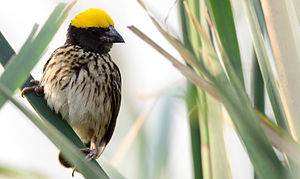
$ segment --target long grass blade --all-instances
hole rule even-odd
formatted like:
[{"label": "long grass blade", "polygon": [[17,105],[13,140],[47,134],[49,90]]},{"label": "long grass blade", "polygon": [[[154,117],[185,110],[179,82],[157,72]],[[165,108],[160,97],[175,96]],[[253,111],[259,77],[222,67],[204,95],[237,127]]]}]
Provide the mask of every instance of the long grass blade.
[{"label": "long grass blade", "polygon": [[[219,91],[219,95],[221,96],[223,103],[231,117],[232,120],[235,125],[237,132],[243,141],[253,165],[258,174],[263,178],[267,178],[271,175],[276,178],[281,177],[287,177],[288,173],[286,169],[282,165],[277,157],[258,122],[258,118],[256,112],[252,107],[244,88],[237,76],[227,57],[226,52],[221,49],[223,49],[221,43],[218,43],[221,50],[222,57],[224,61],[224,65],[227,69],[227,73],[230,79],[230,85],[225,84],[228,83],[225,75],[220,75],[216,76],[216,82],[214,83],[216,87]],[[193,21],[196,27],[198,23],[193,16],[189,11],[188,6],[186,6],[187,12]],[[215,31],[213,33],[218,41],[218,37],[215,32]],[[268,165],[268,168],[262,169],[262,167]],[[201,28],[198,35],[203,36],[201,33]],[[269,155],[262,155],[262,153],[266,153]],[[213,49],[212,45],[210,48]]]},{"label": "long grass blade", "polygon": [[[273,132],[277,133],[277,136],[273,135],[268,135],[270,141],[275,141],[275,139],[277,144],[276,146],[279,150],[288,153],[286,154],[292,158],[294,158],[299,162],[300,162],[295,155],[299,155],[300,157],[300,151],[298,150],[299,146],[291,137],[279,128],[263,115],[256,111],[257,114],[259,114],[261,120],[260,120],[262,125],[267,125],[268,127],[269,125],[268,130],[272,130]],[[166,58],[172,62],[176,59],[169,54],[153,41],[139,30],[133,26],[130,26],[130,28],[134,33],[136,32],[138,36],[146,42],[159,52],[161,52]],[[204,90],[209,90],[205,92],[210,93],[209,89],[205,89],[207,88],[202,86],[202,82],[198,83],[198,81],[202,81],[200,77],[197,77],[197,74],[194,72],[187,72],[189,73],[183,72],[182,74],[189,80],[198,87]],[[179,67],[175,66],[179,71],[185,70],[189,71],[190,69],[187,67],[183,65],[183,67]],[[217,96],[216,100],[221,101],[219,96],[217,92],[215,90],[215,93],[212,93],[211,96],[216,97],[213,95],[217,95]],[[280,145],[281,142],[286,144]],[[266,135],[270,133],[266,131]],[[196,75],[192,78],[191,75]],[[177,63],[181,63],[178,60]],[[182,68],[183,69],[178,69],[178,68]],[[243,112],[240,114],[244,114]],[[294,151],[291,153],[289,152]],[[285,142],[282,141],[284,140]]]},{"label": "long grass blade", "polygon": [[12,96],[12,92],[6,87],[2,84],[0,84],[0,93],[6,97],[8,99],[16,106],[45,134],[60,150],[65,151],[69,151],[64,153],[68,160],[73,163],[78,170],[87,178],[108,178],[108,177],[103,170],[99,170],[95,165],[95,163],[90,162],[86,161],[84,155],[81,153],[79,151],[69,140],[45,119],[40,120],[39,118],[28,109],[21,104],[14,98]]},{"label": "long grass blade", "polygon": [[208,119],[209,121],[208,114],[208,109],[207,96],[209,95],[206,95],[205,91],[201,90],[198,88],[196,88],[198,96],[194,96],[194,98],[198,98],[196,103],[198,108],[199,108],[198,113],[198,122],[200,127],[201,147],[201,153],[202,165],[203,177],[204,179],[208,179],[212,177],[212,171],[211,167],[212,163],[211,162],[211,158],[210,153],[211,155],[210,146],[210,137],[208,125]]},{"label": "long grass blade", "polygon": [[[6,86],[11,90],[14,91],[21,86],[25,82],[28,77],[31,70],[40,58],[48,44],[60,26],[60,25],[65,18],[71,7],[73,6],[74,2],[68,5],[64,3],[60,3],[55,9],[50,16],[38,34],[34,37],[35,33],[37,29],[37,25],[35,25],[29,37],[25,43],[22,47],[19,53],[12,59],[10,61],[0,78],[0,83]],[[0,95],[0,106],[2,106],[6,100]]]},{"label": "long grass blade", "polygon": [[[292,1],[281,1],[275,2],[267,0],[262,2],[263,11],[266,18],[266,23],[271,45],[274,58],[278,81],[282,98],[282,101],[284,106],[281,110],[285,109],[289,126],[294,137],[298,140],[300,139],[300,122],[299,118],[300,114],[300,92],[299,94],[300,86],[299,76],[300,74],[300,41],[300,29],[294,6],[292,5]],[[277,108],[272,110],[278,110]]]},{"label": "long grass blade", "polygon": [[181,63],[174,57],[163,49],[156,43],[149,38],[142,32],[140,30],[133,26],[129,26],[128,28],[138,36],[148,43],[150,45],[157,50],[171,62],[179,71],[191,81],[195,84],[196,84],[202,89],[214,97],[214,98],[219,99],[219,97],[213,86],[207,81],[198,76],[195,72]]},{"label": "long grass blade", "polygon": [[8,61],[15,53],[14,51],[9,44],[1,32],[0,33],[0,64],[4,66],[6,65]]},{"label": "long grass blade", "polygon": [[[257,59],[257,57],[255,51],[253,51],[252,62],[251,81],[251,99],[253,100],[253,104],[256,109],[263,113],[265,112],[265,91],[264,82],[262,76]],[[264,15],[263,17],[260,1],[258,0],[254,0],[255,7],[256,13],[257,13],[261,29],[265,32],[265,26],[266,28],[265,22]],[[259,179],[259,175],[254,170],[254,179]]]},{"label": "long grass blade", "polygon": [[[191,50],[195,55],[195,56],[199,57],[200,55],[198,49],[200,46],[201,48],[201,42],[199,37],[197,34],[196,30],[192,24],[192,23],[188,17],[185,17],[186,24],[187,30],[187,35],[188,41],[190,44]],[[195,15],[198,18],[200,18],[200,1],[198,0],[189,0],[188,2],[192,8],[191,10]],[[183,13],[185,13],[184,11]],[[183,23],[182,25],[184,25]],[[183,0],[182,1],[183,3]]]},{"label": "long grass blade", "polygon": [[188,81],[187,88],[186,97],[188,113],[190,130],[191,139],[191,143],[193,158],[194,174],[194,178],[197,179],[202,179],[203,177],[202,165],[201,146],[201,136],[199,122],[199,112],[197,98],[196,98],[198,94],[195,85]]},{"label": "long grass blade", "polygon": [[212,173],[212,178],[217,179],[230,179],[231,177],[230,166],[228,162],[225,145],[223,131],[223,122],[222,107],[221,103],[220,103],[214,99],[212,97],[208,96],[208,107],[209,105],[208,114],[208,124],[210,143],[210,150]]},{"label": "long grass blade", "polygon": [[212,18],[219,36],[219,38],[223,46],[225,51],[228,56],[233,67],[233,68],[241,81],[242,84],[244,84],[244,80],[242,67],[239,49],[239,47],[236,34],[235,26],[232,13],[230,0],[224,0],[220,1],[216,0],[210,0],[206,1],[208,5],[210,14]]},{"label": "long grass blade", "polygon": [[276,120],[281,127],[288,130],[289,128],[287,124],[287,120],[286,116],[279,91],[272,69],[265,44],[264,43],[263,35],[261,31],[260,27],[255,11],[254,7],[253,2],[252,2],[248,0],[243,0],[242,2],[244,9],[246,13],[247,19],[250,27],[250,31],[252,36],[252,40],[259,64],[269,97],[273,111]]},{"label": "long grass blade", "polygon": [[[206,94],[202,91],[198,91],[197,89],[191,82],[187,81],[186,97],[186,101],[189,121],[191,142],[193,160],[194,172],[194,179],[203,179],[205,174],[210,173],[210,169],[204,166],[210,166],[210,163],[206,164],[205,165],[204,161],[211,161],[205,159],[209,154],[207,146],[205,149],[204,141],[208,141],[201,138],[205,138],[208,129],[202,126],[205,130],[200,130],[200,125],[201,125],[200,121],[208,121],[205,119],[207,112],[206,102]],[[183,40],[185,47],[196,55],[200,56],[198,49],[201,45],[200,40],[195,29],[191,23],[188,17],[187,17],[184,9],[183,0],[179,2],[180,4],[180,11],[182,31]],[[193,0],[188,2],[192,4],[194,8],[193,11],[197,17],[201,17],[199,15],[200,2],[197,0]],[[187,65],[191,68],[192,68],[188,63]]]},{"label": "long grass blade", "polygon": [[264,88],[264,84],[262,76],[256,56],[255,52],[254,51],[252,66],[252,78],[251,82],[252,92],[253,103],[255,108],[263,113],[264,113],[265,107],[265,102]]},{"label": "long grass blade", "polygon": [[[258,119],[256,113],[252,108],[246,94],[241,87],[240,83],[235,78],[234,88],[224,85],[224,81],[226,84],[226,77],[220,76],[222,80],[215,83],[216,87],[221,91],[222,95],[222,100],[231,115],[234,122],[238,129],[239,133],[243,139],[246,147],[250,155],[250,157],[254,162],[255,168],[264,179],[267,175],[271,175],[275,178],[286,176],[285,170],[282,166],[275,154],[270,144],[264,134],[258,122]],[[269,167],[263,170],[262,169],[262,165],[263,166],[269,165]],[[263,156],[262,153],[267,153],[268,155]],[[241,121],[239,120],[244,118],[248,118]],[[251,130],[253,132],[245,132]],[[232,72],[233,74],[236,72]],[[251,121],[251,123],[248,122]],[[264,158],[264,160],[261,159]]]}]

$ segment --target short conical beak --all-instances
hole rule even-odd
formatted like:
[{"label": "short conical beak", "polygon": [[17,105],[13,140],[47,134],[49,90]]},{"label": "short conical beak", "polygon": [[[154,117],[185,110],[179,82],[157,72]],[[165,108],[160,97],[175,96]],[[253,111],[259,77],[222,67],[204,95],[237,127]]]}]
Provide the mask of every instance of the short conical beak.
[{"label": "short conical beak", "polygon": [[125,42],[121,35],[119,34],[113,26],[109,26],[108,29],[109,27],[109,31],[105,32],[105,34],[103,38],[100,39],[102,40],[109,43],[123,43]]}]

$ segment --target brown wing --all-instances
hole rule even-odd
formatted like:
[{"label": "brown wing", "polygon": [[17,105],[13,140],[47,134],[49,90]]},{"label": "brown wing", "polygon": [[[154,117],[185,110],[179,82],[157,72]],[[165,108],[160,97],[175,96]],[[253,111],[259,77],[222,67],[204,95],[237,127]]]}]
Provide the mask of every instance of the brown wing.
[{"label": "brown wing", "polygon": [[114,67],[114,71],[112,74],[112,102],[111,106],[112,110],[112,117],[107,131],[102,141],[103,143],[104,141],[106,145],[110,140],[114,131],[116,123],[116,120],[119,112],[121,101],[121,77],[120,72],[117,66],[115,64]]}]

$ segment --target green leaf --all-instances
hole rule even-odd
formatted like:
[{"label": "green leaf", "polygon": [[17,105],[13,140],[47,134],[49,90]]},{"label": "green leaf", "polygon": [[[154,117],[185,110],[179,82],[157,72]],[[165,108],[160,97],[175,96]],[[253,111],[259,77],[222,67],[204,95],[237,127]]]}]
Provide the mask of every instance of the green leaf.
[{"label": "green leaf", "polygon": [[15,53],[14,51],[9,44],[5,38],[0,31],[0,65],[1,63],[4,67],[6,65],[8,61]]},{"label": "green leaf", "polygon": [[[191,45],[191,52],[192,52],[198,57],[200,56],[199,51],[199,47],[201,47],[201,42],[196,30],[192,24],[192,23],[189,19],[189,18],[184,16],[185,18],[185,23],[187,24],[181,24],[184,25],[187,27],[187,34],[183,34],[188,36],[186,37],[188,40],[184,42],[188,43],[187,42]],[[197,17],[199,18],[200,16],[199,1],[197,0],[189,0],[188,3],[192,8],[191,9],[192,13]]]},{"label": "green leaf", "polygon": [[231,177],[230,167],[228,162],[225,145],[224,141],[223,128],[223,121],[224,116],[222,113],[222,108],[221,103],[220,103],[214,99],[212,97],[208,96],[208,124],[210,147],[211,166],[212,172],[212,178],[217,179],[230,179]]},{"label": "green leaf", "polygon": [[[217,75],[213,83],[218,90],[223,103],[225,107],[230,115],[238,134],[241,138],[243,142],[255,169],[261,178],[283,178],[289,175],[287,171],[283,166],[277,157],[271,146],[271,145],[262,129],[261,125],[259,124],[259,120],[255,110],[252,107],[248,97],[241,82],[235,72],[231,64],[227,58],[226,52],[222,50],[223,48],[222,44],[217,41],[224,64],[227,69],[227,73],[230,80],[229,82],[226,75],[223,74]],[[202,37],[208,36],[202,33],[201,29],[199,29],[199,35]],[[197,23],[189,12],[187,7],[188,13],[194,21],[195,26],[197,26]],[[218,58],[214,52],[209,58]],[[213,31],[213,34],[217,40],[217,37],[215,31]],[[213,49],[213,45],[206,47],[209,49]],[[218,68],[214,63],[214,68]],[[207,45],[212,44],[210,43],[206,43]]]},{"label": "green leaf", "polygon": [[[38,34],[34,37],[38,27],[37,25],[34,25],[33,29],[31,33],[25,43],[22,47],[19,53],[9,61],[10,62],[6,65],[6,69],[3,73],[0,78],[0,83],[4,85],[10,89],[10,90],[14,91],[22,85],[26,80],[29,76],[29,73],[34,66],[38,61],[43,53],[48,44],[62,23],[73,4],[73,3],[67,6],[65,3],[60,3],[55,9],[46,22]],[[0,108],[5,102],[7,100],[0,95]]]},{"label": "green leaf", "polygon": [[222,99],[223,103],[227,110],[230,115],[235,127],[238,134],[241,138],[251,160],[255,170],[259,175],[263,179],[273,178],[273,179],[277,178],[279,179],[288,177],[289,175],[286,170],[277,157],[269,141],[266,137],[259,122],[256,112],[252,108],[250,103],[245,101],[245,99],[241,99],[241,96],[235,93],[233,89],[228,88],[222,85],[219,85],[218,88],[222,89]]},{"label": "green leaf", "polygon": [[266,88],[271,104],[274,115],[279,125],[280,126],[288,131],[289,131],[289,128],[288,128],[286,116],[282,102],[281,97],[277,83],[273,73],[272,68],[270,61],[264,41],[262,32],[261,31],[258,19],[255,11],[253,2],[252,2],[248,0],[242,0],[242,2],[248,21],[250,28],[250,30],[254,47],[256,53],[260,68]]},{"label": "green leaf", "polygon": [[41,116],[41,120],[33,113],[28,109],[25,107],[14,98],[12,96],[12,92],[6,87],[2,85],[4,84],[0,84],[0,93],[5,97],[8,99],[15,105],[45,134],[59,149],[63,151],[64,154],[70,162],[74,164],[74,165],[85,177],[86,178],[90,179],[97,178],[108,178],[108,177],[103,170],[99,170],[95,164],[95,162],[88,162],[85,158],[85,156],[81,153],[79,151],[75,145],[69,140],[58,130],[52,125],[46,119]]},{"label": "green leaf", "polygon": [[264,113],[265,105],[264,85],[264,82],[262,76],[256,56],[255,52],[254,51],[252,66],[252,79],[251,81],[252,95],[254,107],[260,111],[260,112]]},{"label": "green leaf", "polygon": [[[264,130],[272,144],[281,151],[286,153],[290,157],[298,163],[300,164],[300,148],[298,144],[286,133],[276,125],[268,119],[258,111],[256,111],[256,115],[260,116],[260,123],[264,129]],[[196,73],[192,71],[187,67],[181,64],[182,65],[174,65],[183,75],[195,85],[208,93],[220,102],[221,100],[216,91],[212,92],[210,88],[213,87],[209,85],[209,87],[205,86],[202,80]],[[169,54],[160,47],[153,41],[139,30],[133,26],[128,27],[140,37],[148,43],[159,52],[163,55],[170,61],[175,64],[180,64],[180,61],[174,62],[177,60]],[[229,100],[232,94],[233,96],[232,92],[226,92],[229,90],[224,90],[224,97],[229,96],[228,98]],[[239,101],[235,94],[232,100],[239,102]],[[243,107],[240,107],[239,104],[234,103],[238,108],[243,109]],[[240,115],[244,115],[247,116],[243,110]],[[248,106],[247,107],[248,109],[250,103],[247,101]],[[244,118],[246,117],[240,117],[247,122]],[[250,131],[248,135],[252,134]],[[248,129],[246,124],[245,128]],[[229,86],[224,86],[227,87]],[[242,89],[244,88],[239,88]],[[244,93],[246,92],[241,92]]]},{"label": "green leaf", "polygon": [[[154,48],[160,53],[168,59],[173,65],[175,67],[188,79],[195,84],[200,88],[208,93],[212,96],[217,99],[219,99],[219,97],[215,89],[210,82],[197,75],[197,73],[193,71],[193,70],[179,62],[177,59],[167,52],[156,43],[148,37],[142,32],[140,30],[133,26],[129,26],[128,28],[138,36],[145,41]],[[174,41],[173,40],[174,44],[176,43],[178,49],[182,50],[178,52],[190,62],[194,60],[194,56],[177,40],[176,42]],[[168,39],[171,41],[174,39]],[[172,37],[169,35],[170,38],[174,38]]]},{"label": "green leaf", "polygon": [[242,84],[244,84],[243,72],[242,67],[239,49],[234,22],[232,12],[230,0],[209,0],[205,1],[207,2],[209,9],[210,14],[216,27],[220,40],[223,46],[225,51],[229,58],[232,65]]},{"label": "green leaf", "polygon": [[199,120],[199,112],[197,98],[197,88],[190,82],[188,82],[187,87],[187,92],[186,98],[188,113],[190,130],[191,142],[192,153],[193,157],[194,173],[194,178],[197,179],[201,179],[203,178],[201,148],[201,139],[200,128],[198,118]]},{"label": "green leaf", "polygon": [[[283,178],[287,176],[286,170],[281,164],[274,152],[260,125],[256,111],[252,107],[243,86],[229,63],[230,71],[229,71],[232,83],[229,82],[224,72],[220,71],[215,77],[207,76],[206,77],[211,80],[221,98],[221,100],[230,114],[235,125],[238,133],[241,137],[256,170],[262,178]],[[209,50],[209,55],[207,61],[214,62],[213,67],[219,70],[221,70],[219,62],[215,59],[218,59],[211,42],[206,42],[210,39],[206,38],[206,40],[202,40],[202,42],[206,43],[206,50]],[[160,47],[143,34],[135,29],[131,28],[133,31],[154,47],[158,49],[163,54],[174,64],[173,59],[166,55]],[[165,33],[158,25],[152,17],[153,21],[158,28],[166,38],[174,44],[180,46],[174,47],[177,49],[181,48],[178,41],[172,39],[173,37]],[[195,72],[192,76],[188,76],[189,79],[194,78]],[[205,69],[200,64],[200,70]],[[192,56],[186,56],[185,60]],[[187,50],[181,49],[179,51],[185,51]],[[191,61],[191,58],[186,61]],[[193,64],[196,61],[192,60]],[[210,72],[203,74],[209,74]]]},{"label": "green leaf", "polygon": [[[188,94],[189,98],[187,100],[188,108],[191,113],[195,113],[194,111],[199,113],[196,115],[189,115],[190,121],[191,136],[192,142],[192,147],[198,147],[193,145],[193,142],[197,144],[197,143],[193,141],[193,136],[198,136],[202,138],[198,140],[198,144],[201,140],[201,148],[196,150],[195,148],[193,151],[193,160],[195,161],[200,160],[200,162],[202,169],[197,169],[194,163],[194,168],[195,178],[199,177],[208,178],[230,178],[229,168],[226,155],[221,155],[226,153],[225,152],[222,130],[218,130],[222,127],[222,123],[216,123],[220,118],[217,119],[215,116],[212,116],[210,110],[219,108],[217,104],[216,106],[210,104],[208,101],[213,101],[213,99],[209,100],[211,97],[198,89],[197,93]],[[180,3],[181,13],[182,26],[187,26],[188,32],[183,34],[184,43],[188,48],[191,44],[193,50],[189,50],[197,56],[199,62],[203,61],[201,54],[198,50],[206,47],[200,40],[197,30],[194,26],[192,20],[189,19],[185,11],[183,1]],[[205,20],[205,2],[202,0],[191,0],[186,2],[191,8],[191,13],[200,21],[202,26],[206,27],[208,26]],[[187,93],[188,92],[193,92],[189,86]],[[198,128],[200,135],[195,133]],[[209,32],[209,29],[205,27],[205,31]],[[215,125],[211,124],[215,121]],[[199,158],[199,150],[201,154]],[[199,120],[197,125],[196,120]],[[192,120],[196,122],[192,123]],[[199,159],[195,159],[196,156]],[[222,152],[222,148],[224,149]]]},{"label": "green leaf", "polygon": [[[299,110],[300,106],[300,83],[299,79],[300,73],[299,69],[300,65],[300,53],[299,55],[300,47],[300,41],[299,12],[300,12],[296,2],[300,5],[298,0],[285,2],[277,1],[261,1],[264,10],[263,12],[260,6],[260,12],[258,12],[258,19],[260,23],[260,18],[259,14],[265,14],[266,23],[264,26],[263,32],[268,30],[269,34],[265,35],[265,39],[268,45],[272,47],[274,60],[277,74],[276,81],[279,85],[283,103],[291,133],[296,141],[300,136],[299,118],[300,112]],[[289,166],[295,178],[300,178],[300,166],[295,163],[292,158],[287,158],[288,160]],[[277,121],[279,126],[286,121]],[[257,6],[254,1],[255,11]],[[260,4],[260,0],[257,4]],[[298,12],[298,18],[296,17]]]},{"label": "green leaf", "polygon": [[202,165],[203,177],[204,179],[208,179],[212,178],[211,162],[210,151],[210,142],[208,124],[208,110],[207,97],[206,93],[202,90],[198,88],[197,89],[197,94],[199,94],[193,97],[196,98],[197,102],[198,112],[198,124],[200,127],[201,147],[201,153]]},{"label": "green leaf", "polygon": [[[300,92],[299,94],[300,86],[300,82],[299,78],[300,72],[300,52],[300,28],[297,17],[296,12],[296,8],[291,1],[286,2],[282,1],[267,1],[262,1],[262,5],[265,15],[266,13],[266,23],[268,28],[270,39],[270,44],[272,49],[277,75],[275,80],[279,85],[282,98],[282,103],[283,103],[291,133],[297,141],[300,137],[300,124],[299,120],[300,112]],[[273,111],[278,109],[274,108]],[[288,123],[286,120],[284,122]]]},{"label": "green leaf", "polygon": [[[199,115],[198,98],[199,100],[197,89],[191,82],[187,81],[186,98],[190,130],[191,143],[192,155],[194,171],[194,179],[203,179],[202,153],[201,146],[201,134],[199,121],[200,117]],[[197,33],[194,28],[191,24],[188,17],[187,17],[184,9],[183,0],[178,3],[180,3],[180,12],[181,22],[183,41],[186,48],[190,50],[198,53],[198,49],[195,49],[195,45],[200,44],[200,40],[198,37],[194,38],[191,37],[193,33]],[[194,7],[196,7],[195,13],[199,13],[198,5]],[[197,2],[191,1],[197,4]],[[194,42],[193,44],[192,39]]]}]

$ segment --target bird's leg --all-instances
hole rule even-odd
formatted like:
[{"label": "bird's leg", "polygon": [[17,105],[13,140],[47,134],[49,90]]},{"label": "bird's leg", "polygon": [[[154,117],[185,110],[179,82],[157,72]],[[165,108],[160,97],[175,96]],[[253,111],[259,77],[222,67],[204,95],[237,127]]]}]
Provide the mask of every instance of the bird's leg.
[{"label": "bird's leg", "polygon": [[31,84],[35,84],[34,86],[28,87],[23,88],[22,93],[21,91],[21,96],[24,97],[24,94],[28,91],[34,91],[37,96],[40,96],[40,94],[38,93],[43,92],[43,87],[41,86],[39,81],[37,80],[31,80],[30,82]]},{"label": "bird's leg", "polygon": [[[84,158],[89,161],[90,161],[94,159],[97,159],[103,152],[106,146],[106,142],[100,142],[100,144],[98,144],[94,141],[91,141],[90,145],[87,146],[90,146],[91,144],[91,148],[88,148],[88,147],[80,149],[81,152],[87,153],[86,157]],[[74,173],[77,171],[75,167],[74,169],[73,167],[72,176],[74,176]]]}]

